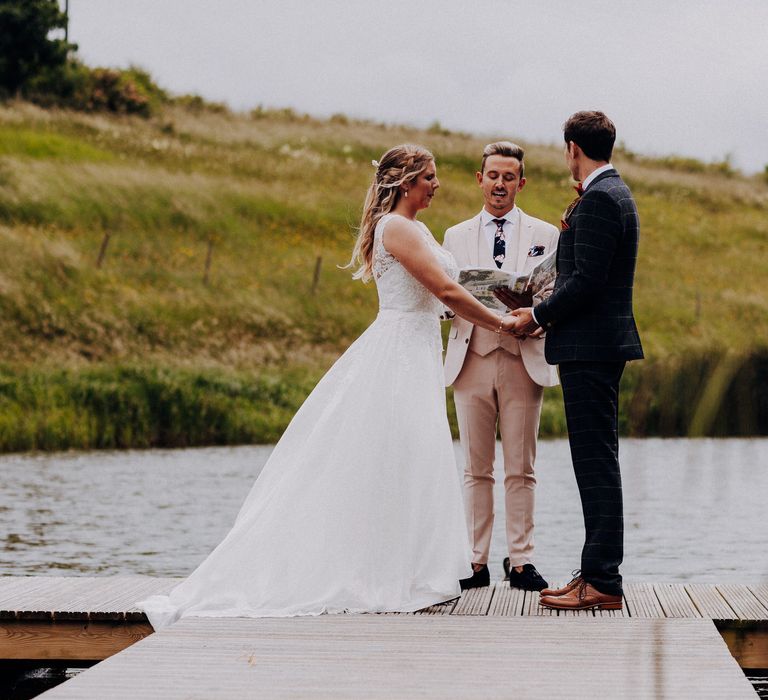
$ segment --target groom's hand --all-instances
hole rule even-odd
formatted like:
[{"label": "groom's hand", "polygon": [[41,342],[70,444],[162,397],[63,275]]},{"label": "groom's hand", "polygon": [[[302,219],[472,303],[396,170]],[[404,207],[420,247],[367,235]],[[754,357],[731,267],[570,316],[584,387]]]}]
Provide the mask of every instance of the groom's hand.
[{"label": "groom's hand", "polygon": [[523,307],[530,307],[532,304],[532,293],[529,289],[521,293],[512,292],[508,287],[497,287],[493,289],[493,293],[497,299],[506,305],[511,311]]},{"label": "groom's hand", "polygon": [[532,312],[532,308],[530,306],[515,309],[510,313],[515,319],[515,324],[511,332],[516,336],[522,338],[530,336],[537,337],[543,334],[543,330],[533,318]]}]

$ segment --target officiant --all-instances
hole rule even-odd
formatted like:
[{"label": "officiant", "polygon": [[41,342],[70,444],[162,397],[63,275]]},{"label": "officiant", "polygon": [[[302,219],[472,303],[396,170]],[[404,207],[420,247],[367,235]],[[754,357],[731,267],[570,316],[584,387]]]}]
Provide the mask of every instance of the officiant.
[{"label": "officiant", "polygon": [[[494,466],[497,426],[501,436],[504,470],[505,515],[508,555],[502,565],[512,587],[538,591],[548,586],[533,564],[534,536],[535,455],[544,387],[558,384],[556,369],[544,360],[544,338],[518,338],[489,331],[457,317],[452,320],[445,360],[446,386],[453,385],[462,448],[465,456],[464,492],[467,523],[473,551],[473,575],[461,581],[462,590],[490,585],[488,561],[494,517]],[[507,140],[486,145],[476,177],[485,205],[477,215],[446,230],[443,246],[455,256],[459,267],[498,269],[527,274],[542,257],[557,249],[558,228],[523,212],[514,201],[526,183],[523,149]],[[532,306],[532,297],[529,293],[519,295],[519,306]],[[551,284],[535,294],[537,302],[552,293]]]}]

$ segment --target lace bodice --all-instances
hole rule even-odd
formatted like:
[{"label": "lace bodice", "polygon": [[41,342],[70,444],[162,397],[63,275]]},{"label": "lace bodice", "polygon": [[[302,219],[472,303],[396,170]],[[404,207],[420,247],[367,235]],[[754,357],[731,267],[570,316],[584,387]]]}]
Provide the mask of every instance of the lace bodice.
[{"label": "lace bodice", "polygon": [[[373,271],[379,297],[379,309],[412,312],[423,312],[432,314],[437,318],[443,309],[442,303],[405,269],[396,258],[387,251],[383,242],[383,232],[388,222],[398,214],[386,214],[377,224],[374,234]],[[441,247],[424,224],[417,221],[416,224],[428,245],[433,252],[437,261],[451,277],[456,278],[458,271],[458,267],[451,253]]]}]

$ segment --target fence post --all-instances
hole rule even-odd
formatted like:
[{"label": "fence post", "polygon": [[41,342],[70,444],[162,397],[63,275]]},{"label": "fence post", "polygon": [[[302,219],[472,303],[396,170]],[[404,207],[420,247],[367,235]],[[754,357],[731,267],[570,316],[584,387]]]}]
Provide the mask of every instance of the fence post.
[{"label": "fence post", "polygon": [[111,236],[109,229],[106,229],[103,237],[98,255],[96,264],[97,268],[101,269],[105,256],[106,252]]},{"label": "fence post", "polygon": [[322,256],[318,256],[316,260],[311,291],[313,295],[317,292],[317,287],[318,287],[321,268],[322,262]]},{"label": "fence post", "polygon": [[203,284],[207,286],[209,283],[209,277],[212,260],[212,257],[214,242],[212,235],[208,240],[206,257],[203,281]]}]

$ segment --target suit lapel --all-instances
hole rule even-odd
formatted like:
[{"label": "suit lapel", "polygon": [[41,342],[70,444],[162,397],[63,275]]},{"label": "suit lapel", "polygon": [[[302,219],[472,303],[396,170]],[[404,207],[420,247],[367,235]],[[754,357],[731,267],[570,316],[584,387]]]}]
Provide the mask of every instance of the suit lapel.
[{"label": "suit lapel", "polygon": [[521,273],[525,271],[528,251],[530,250],[533,239],[533,225],[529,217],[520,210],[518,220],[519,224],[518,228],[519,234],[517,263],[516,270]]},{"label": "suit lapel", "polygon": [[[565,226],[566,227],[561,226],[561,230],[568,230],[570,227],[569,223],[573,214],[581,200],[581,197],[576,197],[567,208],[564,213],[561,223],[564,222],[569,225]],[[589,185],[585,191],[587,191],[596,183],[604,179],[611,177],[619,177],[618,172],[613,167],[597,176]]]},{"label": "suit lapel", "polygon": [[508,239],[507,248],[510,254],[507,255],[501,269],[510,273],[515,272],[520,273],[524,272],[526,264],[527,254],[532,242],[533,232],[533,227],[531,223],[530,218],[518,209],[514,228],[512,230],[512,236]]},{"label": "suit lapel", "polygon": [[481,228],[482,224],[480,215],[477,215],[470,223],[470,229],[466,238],[468,249],[468,257],[470,261],[470,265],[475,268],[480,266],[480,251],[479,246],[482,242],[481,237]]}]

